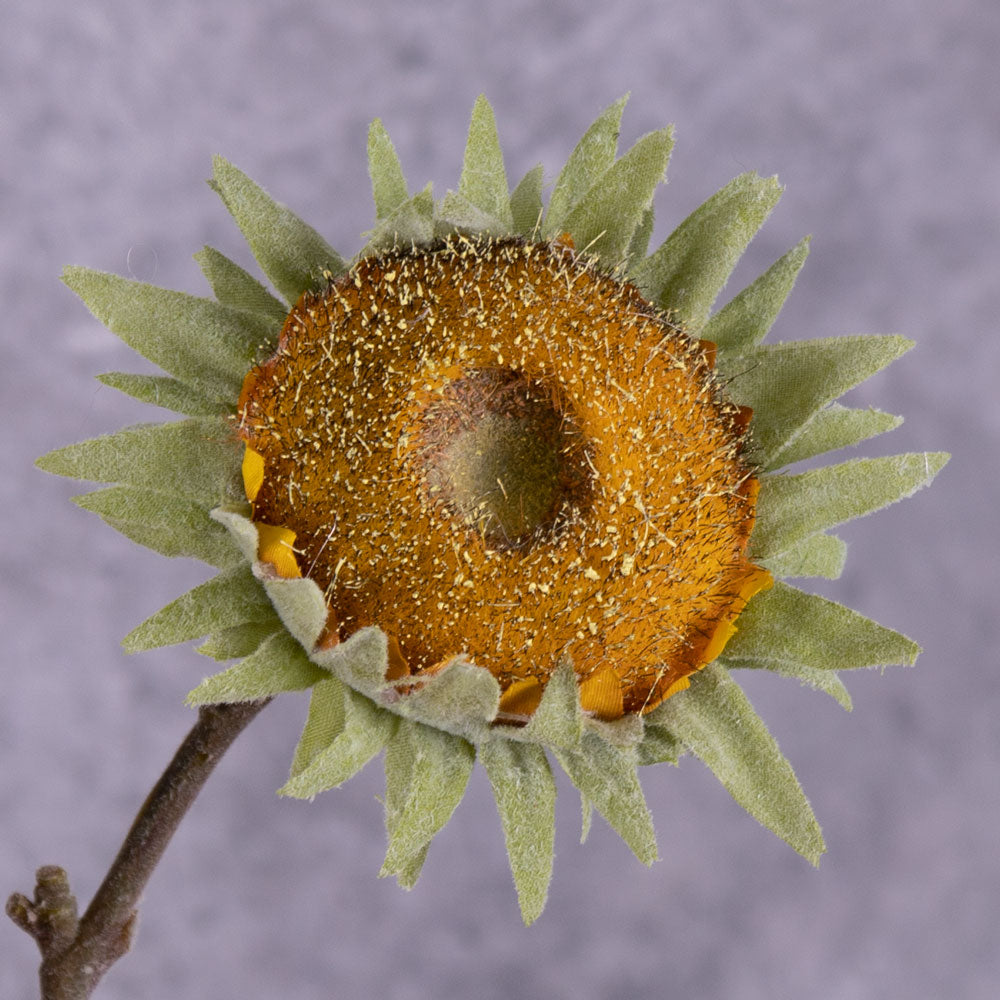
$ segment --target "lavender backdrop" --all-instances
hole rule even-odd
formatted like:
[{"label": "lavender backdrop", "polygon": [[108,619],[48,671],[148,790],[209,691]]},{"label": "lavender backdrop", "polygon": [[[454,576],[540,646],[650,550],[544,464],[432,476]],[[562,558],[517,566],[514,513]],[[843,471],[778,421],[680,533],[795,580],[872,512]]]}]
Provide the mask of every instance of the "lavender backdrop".
[{"label": "lavender backdrop", "polygon": [[[932,490],[843,531],[852,548],[843,580],[816,588],[918,638],[926,648],[917,668],[851,676],[852,717],[823,696],[772,677],[745,677],[746,688],[794,763],[824,826],[830,850],[818,873],[744,815],[696,760],[645,774],[664,859],[647,872],[600,822],[580,848],[576,796],[561,784],[556,870],[548,910],[533,929],[521,927],[491,795],[482,774],[431,852],[421,884],[409,895],[376,876],[382,851],[379,765],[311,805],[278,799],[305,700],[287,696],[261,716],[223,763],[177,837],[146,895],[137,950],[110,973],[101,998],[416,997],[801,998],[994,997],[1000,977],[1000,872],[993,830],[1000,824],[997,641],[998,268],[1000,127],[1000,8],[994,0],[734,3],[431,0],[428,4],[283,2],[5,3],[0,54],[0,272],[2,283],[2,623],[5,650],[0,708],[0,890],[28,889],[37,864],[64,863],[82,899],[89,899],[137,806],[191,721],[182,697],[211,666],[187,647],[127,659],[118,639],[145,616],[205,576],[203,568],[140,550],[67,501],[78,488],[32,469],[33,457],[55,446],[160,415],[96,384],[92,374],[137,364],[56,279],[64,263],[81,263],[204,294],[192,253],[208,242],[247,262],[237,232],[205,183],[212,152],[222,152],[301,213],[348,255],[372,219],[363,148],[368,120],[383,116],[413,184],[456,185],[470,105],[481,90],[493,100],[512,178],[541,159],[554,172],[596,113],[629,89],[623,143],[672,120],[678,128],[669,186],[658,199],[660,237],[736,172],[779,173],[788,191],[732,283],[735,290],[809,231],[814,251],[773,335],[777,339],[898,330],[920,346],[853,397],[906,415],[906,424],[868,452],[948,448],[955,458]],[[33,944],[9,923],[0,927],[0,996],[31,998],[37,961]]]}]

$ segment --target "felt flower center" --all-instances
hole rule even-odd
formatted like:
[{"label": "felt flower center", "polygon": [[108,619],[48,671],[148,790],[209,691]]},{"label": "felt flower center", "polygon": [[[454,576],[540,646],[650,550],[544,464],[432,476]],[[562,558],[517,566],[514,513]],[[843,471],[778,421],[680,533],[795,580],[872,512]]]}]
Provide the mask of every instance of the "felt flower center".
[{"label": "felt flower center", "polygon": [[725,398],[712,370],[712,351],[675,326],[631,285],[607,274],[566,244],[458,236],[433,245],[366,258],[321,293],[304,295],[285,322],[276,355],[247,375],[238,408],[239,432],[248,445],[243,471],[261,541],[259,557],[283,576],[306,575],[323,588],[330,611],[327,641],[344,640],[364,625],[379,625],[390,637],[392,676],[427,672],[462,654],[498,678],[506,717],[528,717],[559,661],[569,656],[579,677],[583,707],[604,719],[648,710],[685,685],[687,676],[719,655],[750,595],[771,582],[746,556],[758,484],[744,455],[747,416]]},{"label": "felt flower center", "polygon": [[447,384],[425,404],[419,419],[419,461],[429,498],[443,505],[496,549],[522,546],[556,532],[570,518],[579,517],[592,476],[584,460],[588,451],[563,400],[553,400],[543,387],[510,368],[491,367],[472,370]]}]

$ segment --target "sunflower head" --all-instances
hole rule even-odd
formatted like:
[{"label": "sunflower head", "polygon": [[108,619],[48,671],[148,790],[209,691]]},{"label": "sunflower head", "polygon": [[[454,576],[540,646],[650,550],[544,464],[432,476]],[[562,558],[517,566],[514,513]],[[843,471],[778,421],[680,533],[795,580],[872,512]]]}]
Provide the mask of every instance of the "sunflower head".
[{"label": "sunflower head", "polygon": [[103,382],[187,416],[173,425],[143,425],[52,453],[39,461],[48,471],[115,484],[77,499],[134,539],[167,554],[196,556],[219,568],[219,574],[151,617],[124,640],[128,649],[143,649],[207,635],[201,653],[236,662],[192,691],[191,704],[254,699],[311,688],[309,715],[283,793],[307,797],[340,784],[385,749],[387,854],[383,872],[414,885],[430,842],[457,806],[477,757],[493,784],[524,919],[532,921],[544,906],[552,859],[556,759],[578,788],[647,864],[657,852],[636,766],[697,754],[747,810],[815,863],[823,848],[818,826],[787,762],[730,675],[734,667],[768,668],[850,701],[835,669],[913,661],[916,645],[850,610],[782,583],[780,577],[838,575],[845,547],[828,529],[900,498],[930,481],[947,456],[930,454],[858,459],[793,475],[782,467],[892,429],[897,417],[837,405],[836,398],[910,346],[899,337],[858,337],[760,346],[806,256],[805,240],[716,312],[712,305],[743,250],[780,195],[777,182],[746,173],[708,200],[650,255],[654,190],[665,175],[671,132],[651,132],[619,158],[616,145],[623,100],[604,111],[571,155],[544,206],[540,166],[509,190],[491,108],[482,97],[474,108],[459,188],[436,202],[427,188],[411,197],[392,144],[378,121],[368,135],[377,224],[351,264],[230,164],[217,159],[213,183],[284,303],[250,275],[210,247],[196,255],[216,298],[200,299],[74,267],[64,277],[111,330],[164,369],[166,376],[104,375]]}]

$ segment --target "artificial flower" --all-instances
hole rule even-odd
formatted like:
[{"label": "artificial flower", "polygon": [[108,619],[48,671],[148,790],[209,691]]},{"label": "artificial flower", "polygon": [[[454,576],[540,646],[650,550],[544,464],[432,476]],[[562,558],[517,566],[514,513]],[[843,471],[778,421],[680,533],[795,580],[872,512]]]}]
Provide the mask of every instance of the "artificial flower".
[{"label": "artificial flower", "polygon": [[595,807],[646,864],[658,853],[636,768],[693,754],[704,760],[741,805],[815,864],[824,847],[819,827],[790,767],[731,675],[736,668],[769,668],[851,703],[837,670],[914,661],[914,642],[784,579],[840,574],[846,546],[828,529],[908,495],[931,480],[948,456],[929,453],[847,461],[794,473],[784,467],[892,429],[900,419],[876,410],[844,408],[835,399],[911,347],[901,336],[851,337],[761,345],[807,255],[804,240],[716,312],[712,308],[738,259],[781,195],[776,180],[744,173],[699,207],[652,254],[653,200],[673,145],[669,129],[648,134],[618,158],[617,138],[624,100],[606,109],[575,148],[544,205],[541,166],[510,190],[491,108],[483,97],[475,105],[458,189],[435,202],[429,187],[411,196],[390,139],[376,120],[367,144],[377,221],[351,263],[232,165],[217,158],[212,182],[282,301],[251,275],[210,247],[195,255],[216,297],[202,299],[76,267],[64,279],[107,326],[167,374],[103,374],[104,384],[185,415],[176,423],[142,425],[51,453],[39,461],[50,472],[114,485],[76,499],[132,539],[166,554],[197,557],[219,573],[152,616],[125,639],[126,649],[141,650],[207,636],[199,651],[229,665],[190,692],[191,705],[259,699],[311,688],[307,719],[282,793],[307,798],[344,782],[384,749],[388,846],[382,873],[414,885],[431,841],[458,805],[477,757],[493,786],[524,920],[534,921],[544,906],[552,865],[555,787],[550,762],[556,760],[582,794],[586,826]]}]

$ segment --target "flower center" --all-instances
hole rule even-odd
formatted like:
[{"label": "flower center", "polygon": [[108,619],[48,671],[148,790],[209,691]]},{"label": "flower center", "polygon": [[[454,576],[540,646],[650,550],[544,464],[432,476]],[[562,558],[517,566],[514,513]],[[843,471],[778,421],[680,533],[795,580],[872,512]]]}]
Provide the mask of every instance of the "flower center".
[{"label": "flower center", "polygon": [[261,540],[257,556],[281,575],[305,575],[322,588],[330,613],[326,639],[336,642],[371,624],[383,628],[394,645],[394,670],[417,675],[463,655],[494,674],[502,690],[501,709],[508,716],[530,716],[556,665],[568,656],[578,676],[583,707],[605,719],[647,711],[686,684],[686,677],[719,655],[749,597],[771,580],[746,555],[758,483],[743,457],[746,416],[725,398],[707,350],[642,298],[635,286],[609,275],[564,243],[456,236],[427,247],[401,249],[365,259],[321,293],[304,295],[286,320],[275,355],[247,375],[239,403],[238,430],[248,447],[243,471]]},{"label": "flower center", "polygon": [[571,415],[551,399],[551,394],[511,368],[480,368],[447,383],[437,397],[429,402],[420,420],[419,458],[427,491],[432,502],[438,502],[495,548],[515,548],[553,532],[579,509],[588,485],[583,446]]}]

